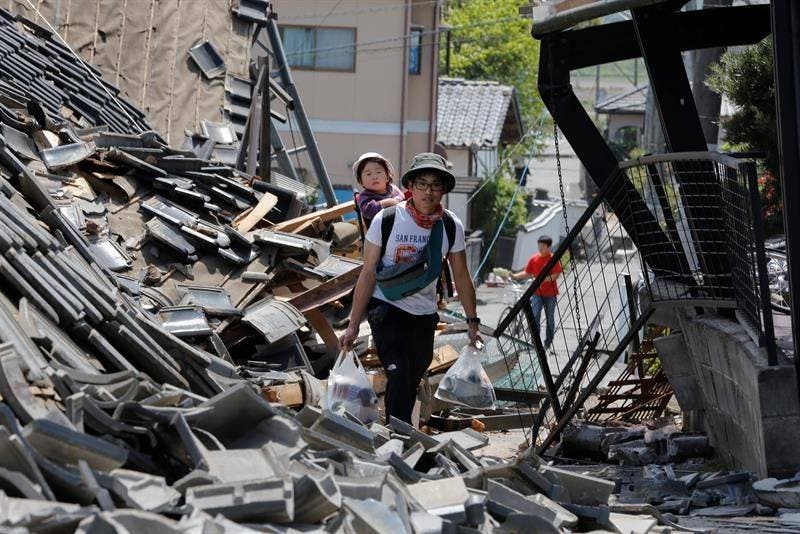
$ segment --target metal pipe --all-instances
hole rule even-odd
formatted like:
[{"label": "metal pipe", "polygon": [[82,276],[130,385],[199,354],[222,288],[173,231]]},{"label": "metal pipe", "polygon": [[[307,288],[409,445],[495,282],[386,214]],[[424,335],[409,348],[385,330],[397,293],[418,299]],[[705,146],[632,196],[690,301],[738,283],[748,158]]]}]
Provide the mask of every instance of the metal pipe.
[{"label": "metal pipe", "polygon": [[758,189],[756,167],[753,161],[742,163],[741,172],[745,174],[749,195],[755,250],[757,267],[754,273],[757,277],[756,283],[758,287],[762,312],[762,326],[763,344],[767,349],[768,364],[772,366],[777,365],[777,353],[772,312],[764,239],[760,193]]},{"label": "metal pipe", "polygon": [[269,55],[259,57],[259,66],[264,75],[261,88],[261,120],[259,134],[259,144],[258,165],[259,175],[263,181],[271,182],[271,150],[270,131],[272,126],[270,100],[269,67]]},{"label": "metal pipe", "polygon": [[[307,149],[308,148],[304,145],[300,145],[302,146],[297,147],[287,150],[284,149],[284,152],[288,155],[293,155],[293,154],[301,152]],[[273,159],[277,159],[279,155],[275,154],[272,154],[271,157]]]},{"label": "metal pipe", "polygon": [[278,162],[279,167],[285,175],[297,181],[301,181],[292,163],[288,153],[283,144],[282,140],[273,125],[271,125],[270,132],[271,143],[275,152],[275,156]]},{"label": "metal pipe", "polygon": [[308,149],[308,155],[313,167],[323,194],[329,207],[333,206],[338,203],[328,174],[323,161],[315,138],[306,114],[303,104],[293,80],[277,26],[276,18],[273,13],[269,18],[266,27],[271,48],[275,58],[282,87],[293,98],[294,110],[294,116],[301,134]]},{"label": "metal pipe", "polygon": [[[800,354],[800,302],[797,298],[800,287],[800,242],[791,243],[800,233],[800,183],[797,178],[800,173],[800,132],[798,128],[800,121],[800,55],[797,50],[800,45],[800,5],[791,0],[772,0],[771,7],[774,63],[775,91],[780,162],[780,170],[779,174],[784,203],[783,214],[790,290],[792,334],[795,355]],[[795,362],[798,388],[800,392],[800,357],[795,356]]]},{"label": "metal pipe", "polygon": [[399,155],[397,168],[399,173],[402,174],[405,167],[405,149],[406,127],[406,117],[407,99],[409,75],[408,76],[409,64],[409,37],[411,25],[411,0],[406,0],[405,3],[404,43],[403,52],[403,68],[401,88],[400,132],[399,145]]}]

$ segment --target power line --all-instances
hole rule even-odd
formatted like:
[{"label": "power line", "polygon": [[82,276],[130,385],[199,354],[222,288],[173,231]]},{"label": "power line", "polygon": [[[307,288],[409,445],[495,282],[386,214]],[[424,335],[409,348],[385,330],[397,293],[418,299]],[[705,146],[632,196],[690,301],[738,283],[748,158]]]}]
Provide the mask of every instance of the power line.
[{"label": "power line", "polygon": [[487,249],[483,258],[475,272],[473,277],[473,281],[476,281],[481,271],[489,257],[507,221],[516,200],[518,193],[522,187],[522,183],[527,175],[530,166],[535,154],[535,147],[532,146],[528,161],[521,175],[507,208],[501,221],[489,246]]},{"label": "power line", "polygon": [[[355,50],[373,45],[390,43],[400,41],[405,41],[413,35],[428,35],[440,33],[442,29],[431,30],[420,32],[409,33],[390,38],[370,41],[356,42],[350,44],[331,47],[321,47],[303,50],[295,52],[287,53],[287,57],[321,52],[325,52],[354,49]],[[519,17],[504,17],[506,18],[495,19],[452,27],[449,31],[485,26],[500,24],[517,20],[520,20]]]},{"label": "power line", "polygon": [[499,176],[504,166],[512,157],[517,150],[527,138],[537,134],[542,126],[546,117],[546,113],[542,112],[536,125],[531,127],[520,139],[497,167],[492,175],[484,180],[459,209],[464,208],[472,202],[484,187],[485,187],[492,181]]},{"label": "power line", "polygon": [[325,23],[332,13],[338,8],[342,1],[343,0],[338,0],[338,1],[324,17],[315,27],[315,29],[320,27],[321,25]]},{"label": "power line", "polygon": [[[337,12],[337,16],[362,14],[367,13],[376,13],[401,10],[406,8],[407,4],[403,3],[395,4],[381,6],[375,6],[367,8]],[[324,15],[321,13],[318,14],[280,18],[279,21],[295,21],[314,20]],[[441,2],[443,0],[427,0],[425,1],[415,2],[412,7],[417,7],[434,4]]]}]

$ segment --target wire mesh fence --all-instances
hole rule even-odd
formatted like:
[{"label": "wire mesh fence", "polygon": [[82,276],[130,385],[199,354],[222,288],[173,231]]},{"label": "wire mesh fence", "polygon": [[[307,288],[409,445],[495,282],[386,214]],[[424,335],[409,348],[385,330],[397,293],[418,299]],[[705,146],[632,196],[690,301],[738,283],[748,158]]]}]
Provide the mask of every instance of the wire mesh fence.
[{"label": "wire mesh fence", "polygon": [[[638,338],[656,304],[737,309],[762,341],[771,339],[771,323],[765,326],[762,286],[759,282],[758,249],[764,250],[752,221],[753,203],[747,169],[736,160],[712,153],[693,153],[641,158],[623,165],[606,182],[531,285],[501,321],[495,332],[502,354],[519,362],[507,381],[512,389],[544,391],[548,397],[533,415],[534,424],[527,439],[544,451],[557,437],[564,425],[583,407],[592,392],[607,382],[609,371],[617,365],[622,372],[626,365],[619,359],[629,345]],[[556,275],[558,294],[552,298],[543,283],[549,275]]]}]

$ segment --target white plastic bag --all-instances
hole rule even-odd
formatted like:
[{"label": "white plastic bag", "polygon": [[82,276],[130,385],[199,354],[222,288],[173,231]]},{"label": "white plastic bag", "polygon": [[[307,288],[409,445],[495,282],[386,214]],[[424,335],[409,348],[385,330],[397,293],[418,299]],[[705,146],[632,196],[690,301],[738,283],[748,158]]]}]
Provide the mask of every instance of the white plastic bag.
[{"label": "white plastic bag", "polygon": [[325,408],[335,411],[340,405],[366,425],[378,420],[378,399],[370,383],[366,373],[357,356],[353,351],[346,352],[342,351],[331,369],[327,384],[327,388],[325,400]]},{"label": "white plastic bag", "polygon": [[493,386],[488,376],[480,363],[480,350],[472,345],[468,345],[462,349],[457,360],[450,368],[442,379],[435,394],[436,398],[444,401],[480,409],[494,409],[496,398]]}]

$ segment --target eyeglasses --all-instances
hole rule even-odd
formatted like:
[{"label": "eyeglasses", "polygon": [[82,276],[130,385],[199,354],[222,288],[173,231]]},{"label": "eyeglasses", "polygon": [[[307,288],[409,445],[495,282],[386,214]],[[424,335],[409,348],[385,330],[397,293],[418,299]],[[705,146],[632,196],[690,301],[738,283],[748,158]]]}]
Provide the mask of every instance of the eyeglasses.
[{"label": "eyeglasses", "polygon": [[444,191],[445,187],[443,183],[439,182],[435,182],[413,181],[413,188],[419,191],[426,191],[429,189],[433,192],[440,192]]}]

